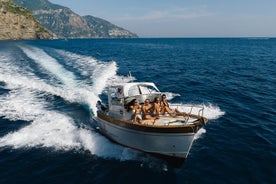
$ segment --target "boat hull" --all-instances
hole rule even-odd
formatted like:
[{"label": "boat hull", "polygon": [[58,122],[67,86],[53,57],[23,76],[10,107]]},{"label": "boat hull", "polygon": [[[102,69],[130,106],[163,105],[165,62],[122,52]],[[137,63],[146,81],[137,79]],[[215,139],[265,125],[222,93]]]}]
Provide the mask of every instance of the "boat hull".
[{"label": "boat hull", "polygon": [[181,158],[186,158],[192,145],[195,133],[193,132],[184,132],[168,131],[157,129],[148,129],[151,131],[146,131],[140,130],[136,128],[131,128],[122,126],[117,122],[113,122],[117,120],[113,120],[112,122],[106,120],[99,117],[97,117],[98,127],[101,133],[105,135],[112,140],[122,145],[142,151],[150,153],[165,155],[167,156]]}]

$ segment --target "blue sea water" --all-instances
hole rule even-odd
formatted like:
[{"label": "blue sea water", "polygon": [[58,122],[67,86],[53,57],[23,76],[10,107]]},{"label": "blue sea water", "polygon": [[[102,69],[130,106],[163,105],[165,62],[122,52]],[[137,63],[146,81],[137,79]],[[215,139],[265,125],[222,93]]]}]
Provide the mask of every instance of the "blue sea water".
[{"label": "blue sea water", "polygon": [[[37,41],[0,41],[0,183],[141,183],[245,183],[276,183],[276,120],[276,39],[222,38],[218,39],[187,39],[174,38],[170,39],[88,39]],[[205,106],[204,115],[210,119],[204,129],[197,135],[188,157],[180,167],[175,167],[160,158],[120,146],[108,140],[94,129],[94,115],[96,102],[105,92],[105,87],[110,84],[126,80],[125,76],[130,71],[137,81],[152,81],[171,98],[171,103],[182,103]]]}]

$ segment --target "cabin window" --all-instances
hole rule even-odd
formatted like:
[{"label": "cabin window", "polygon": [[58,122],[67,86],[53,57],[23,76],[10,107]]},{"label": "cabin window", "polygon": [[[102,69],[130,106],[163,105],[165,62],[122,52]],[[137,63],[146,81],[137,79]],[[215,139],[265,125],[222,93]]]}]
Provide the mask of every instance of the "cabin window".
[{"label": "cabin window", "polygon": [[156,93],[157,92],[155,88],[151,86],[139,86],[142,94],[147,94]]},{"label": "cabin window", "polygon": [[133,86],[129,88],[128,93],[129,96],[133,96],[140,95],[140,94],[138,86]]}]

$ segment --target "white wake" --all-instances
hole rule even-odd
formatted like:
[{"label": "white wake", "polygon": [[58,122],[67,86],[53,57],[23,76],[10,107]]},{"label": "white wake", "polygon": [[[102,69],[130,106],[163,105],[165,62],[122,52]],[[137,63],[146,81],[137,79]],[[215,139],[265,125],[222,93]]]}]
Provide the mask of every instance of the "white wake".
[{"label": "white wake", "polygon": [[[122,160],[125,158],[121,156],[125,151],[125,149],[108,141],[108,140],[92,130],[78,127],[72,118],[56,111],[46,110],[47,102],[39,98],[37,93],[28,91],[23,89],[12,90],[8,95],[0,97],[0,115],[7,119],[15,121],[16,120],[22,120],[29,121],[31,125],[28,125],[15,132],[11,132],[0,139],[0,146],[12,146],[13,148],[30,147],[46,147],[53,148],[57,150],[63,150],[82,149],[90,151],[93,154],[103,157],[114,158]],[[130,154],[124,156],[127,158],[132,158]]]},{"label": "white wake", "polygon": [[[95,85],[76,80],[76,76],[72,72],[68,71],[54,58],[47,54],[44,50],[29,46],[20,46],[24,53],[31,59],[50,74],[62,83],[48,84],[47,79],[43,79],[38,77],[33,73],[27,71],[17,66],[16,60],[13,55],[6,52],[1,53],[0,81],[5,82],[5,88],[10,90],[8,94],[0,95],[0,116],[11,121],[21,120],[30,122],[30,124],[14,132],[11,132],[0,138],[0,146],[10,146],[15,148],[28,147],[47,147],[59,150],[68,150],[75,149],[87,150],[96,155],[102,157],[109,157],[121,160],[130,159],[135,159],[136,152],[112,143],[89,127],[84,128],[80,128],[71,117],[60,112],[47,109],[48,104],[41,96],[48,94],[59,96],[67,101],[88,104],[93,110],[99,95],[104,88],[107,80],[110,78],[115,77],[116,73],[117,67],[115,62],[105,63],[86,56],[74,55],[80,57],[93,61],[92,64],[88,62],[87,63],[75,62],[73,57],[68,63],[76,68],[83,67],[83,70],[88,70],[84,72],[90,76],[89,70],[93,69],[94,79],[99,84]],[[64,52],[64,55],[69,55]]]}]

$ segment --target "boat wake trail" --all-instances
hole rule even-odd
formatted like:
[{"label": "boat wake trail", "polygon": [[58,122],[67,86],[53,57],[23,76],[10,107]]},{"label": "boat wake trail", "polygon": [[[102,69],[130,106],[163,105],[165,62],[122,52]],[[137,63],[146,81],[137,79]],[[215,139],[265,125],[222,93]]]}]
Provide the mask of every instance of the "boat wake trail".
[{"label": "boat wake trail", "polygon": [[[124,148],[111,143],[106,139],[94,131],[88,128],[79,128],[72,118],[56,111],[46,110],[47,102],[41,100],[37,94],[23,89],[18,89],[11,92],[6,96],[1,98],[1,104],[0,106],[1,112],[0,116],[4,116],[6,119],[13,120],[22,120],[31,122],[30,125],[24,127],[16,132],[9,133],[0,139],[0,147],[11,146],[14,148],[31,147],[46,147],[53,148],[57,150],[87,150],[91,152],[91,154],[106,158],[114,158],[124,160],[121,156],[125,151]],[[125,155],[126,158],[130,159],[130,155]]]},{"label": "boat wake trail", "polygon": [[[42,49],[29,46],[22,46],[20,47],[26,55],[54,77],[62,84],[53,84],[58,85],[62,88],[62,93],[58,95],[71,102],[75,102],[88,105],[92,109],[95,115],[96,109],[95,104],[98,99],[98,95],[102,93],[103,90],[108,79],[116,75],[117,67],[115,62],[107,63],[97,61],[93,58],[89,57],[84,57],[86,61],[81,61],[82,56],[78,55],[68,52],[63,51],[59,51],[65,60],[67,67],[69,64],[70,67],[83,69],[82,73],[92,76],[85,80],[80,80],[75,76],[73,72],[67,70],[54,58],[49,55],[44,51]],[[90,79],[94,82],[91,84]]]},{"label": "boat wake trail", "polygon": [[[103,90],[108,79],[116,77],[117,66],[115,62],[102,62],[89,57],[58,50],[50,51],[60,54],[57,56],[64,59],[61,62],[44,50],[33,46],[21,45],[18,50],[18,57],[25,57],[25,60],[17,58],[15,55],[8,52],[2,52],[0,58],[1,62],[0,71],[0,82],[4,82],[4,88],[8,90],[7,94],[0,95],[0,117],[12,121],[20,120],[30,122],[26,126],[14,132],[9,132],[4,136],[0,138],[0,147],[26,148],[37,147],[43,147],[52,148],[58,150],[89,150],[91,154],[106,158],[114,158],[120,160],[136,159],[136,152],[112,143],[108,140],[99,134],[90,126],[80,126],[74,118],[58,110],[49,108],[50,104],[46,100],[45,96],[51,95],[58,96],[69,102],[84,104],[89,106],[94,113],[95,111],[95,105],[99,95]],[[80,75],[66,69],[67,66],[77,68],[81,71]],[[79,81],[79,76],[85,79]],[[47,76],[40,74],[44,72]],[[85,61],[81,62],[82,57]]]}]

